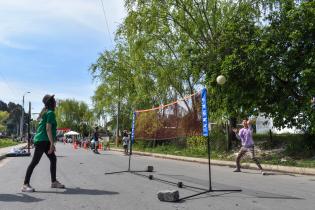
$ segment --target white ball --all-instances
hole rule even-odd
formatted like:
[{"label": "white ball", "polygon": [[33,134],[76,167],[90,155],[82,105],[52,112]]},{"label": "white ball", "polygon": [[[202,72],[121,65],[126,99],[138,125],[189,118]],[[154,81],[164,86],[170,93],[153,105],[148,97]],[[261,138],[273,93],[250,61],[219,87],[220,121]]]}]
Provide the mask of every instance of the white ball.
[{"label": "white ball", "polygon": [[221,75],[219,75],[216,79],[217,83],[220,85],[221,85],[225,84],[226,80],[225,76]]}]

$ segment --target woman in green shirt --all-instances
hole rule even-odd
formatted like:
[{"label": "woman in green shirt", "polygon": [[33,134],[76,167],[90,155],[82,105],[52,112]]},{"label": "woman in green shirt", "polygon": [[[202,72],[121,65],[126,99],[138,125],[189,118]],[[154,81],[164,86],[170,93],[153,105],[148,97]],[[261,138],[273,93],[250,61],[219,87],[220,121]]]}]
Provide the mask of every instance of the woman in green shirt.
[{"label": "woman in green shirt", "polygon": [[50,161],[51,183],[52,181],[51,188],[65,188],[64,185],[57,181],[56,176],[56,163],[57,161],[55,153],[55,147],[54,143],[56,140],[56,132],[57,126],[56,117],[54,111],[56,106],[56,102],[53,95],[44,95],[43,102],[45,106],[42,111],[39,117],[41,118],[34,140],[35,149],[32,161],[31,162],[27,169],[23,187],[22,188],[22,192],[33,192],[36,190],[30,186],[30,179],[33,171],[36,166],[39,162],[44,152],[46,154]]}]

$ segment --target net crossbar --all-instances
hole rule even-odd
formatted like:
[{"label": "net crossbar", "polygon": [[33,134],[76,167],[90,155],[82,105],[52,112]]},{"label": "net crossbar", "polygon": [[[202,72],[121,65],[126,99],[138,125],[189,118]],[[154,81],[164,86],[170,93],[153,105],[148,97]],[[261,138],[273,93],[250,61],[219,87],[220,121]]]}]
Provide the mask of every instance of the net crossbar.
[{"label": "net crossbar", "polygon": [[143,110],[139,110],[135,111],[135,139],[148,140],[167,140],[176,139],[181,137],[198,136],[202,136],[202,127],[201,104],[201,91],[196,93],[185,97],[185,98],[175,101],[171,103],[150,109]]}]

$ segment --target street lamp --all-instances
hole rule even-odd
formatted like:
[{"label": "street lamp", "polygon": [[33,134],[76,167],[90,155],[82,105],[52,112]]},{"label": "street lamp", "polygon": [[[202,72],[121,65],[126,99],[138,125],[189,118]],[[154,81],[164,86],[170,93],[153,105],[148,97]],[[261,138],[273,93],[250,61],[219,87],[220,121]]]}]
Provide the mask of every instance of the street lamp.
[{"label": "street lamp", "polygon": [[24,99],[26,94],[31,93],[28,91],[23,94],[22,105],[22,111],[20,123],[20,136],[22,140],[23,135],[24,121]]}]

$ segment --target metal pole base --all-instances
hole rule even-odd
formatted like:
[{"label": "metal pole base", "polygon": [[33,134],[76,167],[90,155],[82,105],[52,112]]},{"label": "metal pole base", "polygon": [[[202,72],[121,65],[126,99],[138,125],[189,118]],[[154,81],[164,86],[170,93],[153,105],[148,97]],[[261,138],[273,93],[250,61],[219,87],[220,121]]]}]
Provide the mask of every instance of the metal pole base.
[{"label": "metal pole base", "polygon": [[131,173],[144,172],[150,172],[152,171],[144,170],[135,170],[137,171],[133,170],[124,170],[126,171],[121,171],[111,172],[103,173],[106,175],[116,174],[123,173],[129,173],[127,172]]},{"label": "metal pole base", "polygon": [[209,193],[214,192],[239,192],[243,191],[240,189],[236,189],[238,190],[208,190],[198,193],[188,196],[180,198],[177,200],[172,202],[180,202],[189,198],[195,197],[200,195]]},{"label": "metal pole base", "polygon": [[242,190],[207,190],[205,191],[191,195],[181,198],[180,198],[177,200],[172,202],[180,202],[189,198],[191,198],[201,195],[213,192],[242,192]]},{"label": "metal pole base", "polygon": [[133,172],[133,174],[140,176],[149,178],[150,180],[154,180],[159,182],[168,184],[176,186],[179,188],[186,188],[198,190],[206,190],[205,188],[201,188],[193,186],[183,184],[182,182],[174,182],[167,180],[162,179],[154,177],[155,176],[151,175],[140,174],[136,172]]},{"label": "metal pole base", "polygon": [[193,186],[185,185],[181,182],[174,182],[158,178],[154,177],[151,175],[140,174],[134,171],[131,173],[136,175],[149,178],[151,180],[153,180],[168,184],[176,186],[180,188],[184,188],[198,190],[203,190],[203,191],[192,195],[180,198],[179,199],[174,201],[169,201],[172,202],[180,202],[186,199],[209,193],[214,192],[239,192],[243,191],[241,189],[229,190],[222,190],[218,189],[218,190],[209,189],[201,188]]},{"label": "metal pole base", "polygon": [[111,172],[105,173],[105,175],[114,174],[129,172],[129,173],[144,172],[154,172],[154,170],[153,166],[148,166],[146,170],[130,170],[130,167],[128,167],[128,170],[119,171],[115,172]]}]

